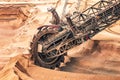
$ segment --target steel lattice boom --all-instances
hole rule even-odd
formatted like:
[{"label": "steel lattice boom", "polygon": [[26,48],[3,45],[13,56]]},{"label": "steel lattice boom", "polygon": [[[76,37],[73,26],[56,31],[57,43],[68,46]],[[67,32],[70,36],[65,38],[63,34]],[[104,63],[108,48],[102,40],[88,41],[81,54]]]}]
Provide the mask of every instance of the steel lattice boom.
[{"label": "steel lattice boom", "polygon": [[[52,13],[53,17],[52,25],[45,25],[38,28],[39,32],[34,36],[33,41],[31,44],[31,48],[30,52],[32,53],[32,57],[34,58],[35,64],[36,64],[43,67],[50,68],[54,68],[60,65],[60,62],[64,61],[64,54],[67,54],[67,51],[72,48],[76,46],[81,44],[89,39],[105,28],[119,20],[120,16],[120,0],[102,0],[98,2],[84,11],[82,12],[73,12],[73,14],[71,15],[66,15],[66,18],[67,22],[62,22],[59,17],[57,13],[54,8],[52,8],[48,10]],[[42,46],[42,50],[41,48]]]}]

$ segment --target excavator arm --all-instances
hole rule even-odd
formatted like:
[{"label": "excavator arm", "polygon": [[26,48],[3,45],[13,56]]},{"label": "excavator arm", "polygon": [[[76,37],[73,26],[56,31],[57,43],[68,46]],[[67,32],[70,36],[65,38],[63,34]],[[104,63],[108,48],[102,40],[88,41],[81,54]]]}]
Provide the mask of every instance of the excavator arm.
[{"label": "excavator arm", "polygon": [[116,22],[120,17],[120,0],[102,0],[98,2],[84,11],[82,12],[76,11],[78,12],[73,12],[73,14],[71,15],[67,15],[66,18],[67,23],[65,21],[63,26],[62,23],[61,23],[58,15],[55,10],[56,9],[50,9],[51,13],[52,12],[54,19],[54,21],[52,25],[41,26],[41,27],[37,29],[39,30],[38,32],[34,37],[32,42],[31,43],[31,49],[30,51],[35,64],[36,64],[43,67],[48,68],[54,69],[55,67],[59,67],[61,62],[65,61],[64,60],[64,55],[67,54],[67,51],[72,48],[81,44],[91,38],[99,32],[103,30],[109,26],[110,25]]}]

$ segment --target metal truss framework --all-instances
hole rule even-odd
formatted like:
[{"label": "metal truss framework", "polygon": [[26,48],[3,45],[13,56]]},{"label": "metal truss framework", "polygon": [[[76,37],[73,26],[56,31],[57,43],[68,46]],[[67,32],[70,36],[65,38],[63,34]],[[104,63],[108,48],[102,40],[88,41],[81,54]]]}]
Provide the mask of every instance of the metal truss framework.
[{"label": "metal truss framework", "polygon": [[[67,21],[69,25],[70,31],[65,31],[64,36],[60,36],[52,40],[53,42],[50,44],[55,46],[51,49],[47,51],[48,55],[47,58],[53,58],[57,56],[59,56],[65,53],[67,53],[67,49],[68,50],[73,47],[77,45],[79,45],[86,41],[95,35],[99,32],[104,29],[108,26],[112,24],[117,21],[120,17],[120,0],[102,0],[98,2],[81,13],[82,12],[75,12],[71,15],[73,16],[66,16]],[[75,37],[69,40],[68,38],[71,34],[72,32],[74,36]],[[56,45],[59,45],[54,43],[58,42],[59,41],[60,41],[60,42],[59,46]]]}]

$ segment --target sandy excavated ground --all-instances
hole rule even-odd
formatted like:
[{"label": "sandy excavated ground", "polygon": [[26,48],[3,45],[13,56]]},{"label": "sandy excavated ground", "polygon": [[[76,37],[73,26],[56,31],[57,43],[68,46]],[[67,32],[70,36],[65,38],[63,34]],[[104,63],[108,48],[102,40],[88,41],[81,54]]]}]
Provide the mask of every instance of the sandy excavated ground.
[{"label": "sandy excavated ground", "polygon": [[[51,19],[51,14],[47,12],[46,13],[46,8],[50,6],[56,7],[56,8],[59,13],[59,15],[63,14],[63,15],[68,12],[70,12],[70,13],[74,10],[79,9],[81,12],[92,4],[93,4],[98,1],[96,0],[81,0],[80,5],[77,4],[79,0],[69,0],[66,11],[65,13],[62,13],[65,1],[61,0],[40,0],[40,4],[35,7],[34,5],[28,5],[24,7],[20,5],[21,7],[20,9],[22,12],[17,11],[13,8],[5,11],[4,9],[0,10],[0,14],[11,14],[11,11],[8,11],[13,9],[14,14],[17,14],[8,17],[11,19],[15,18],[15,20],[10,21],[6,21],[6,15],[0,16],[0,68],[0,80],[120,80],[120,21],[118,21],[114,24],[109,27],[95,36],[90,40],[86,42],[81,45],[74,48],[68,51],[68,56],[65,56],[65,63],[62,63],[60,68],[55,70],[51,70],[43,68],[36,66],[30,61],[29,46],[33,36],[37,31],[36,29],[41,25],[45,24],[49,24],[49,20]],[[5,1],[17,1],[15,0],[2,0]],[[83,7],[78,7],[78,6],[82,6]],[[26,2],[28,1],[30,0],[26,0]]]}]

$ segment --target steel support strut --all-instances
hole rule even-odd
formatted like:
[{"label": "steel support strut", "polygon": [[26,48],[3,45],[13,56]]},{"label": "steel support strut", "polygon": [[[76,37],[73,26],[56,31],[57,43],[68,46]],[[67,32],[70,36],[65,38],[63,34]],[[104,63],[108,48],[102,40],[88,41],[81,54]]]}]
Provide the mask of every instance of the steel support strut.
[{"label": "steel support strut", "polygon": [[[51,56],[52,58],[57,56],[64,55],[62,54],[68,52],[66,51],[73,47],[81,44],[85,41],[86,41],[95,35],[99,32],[104,29],[108,26],[112,24],[118,20],[120,16],[120,1],[118,0],[102,0],[100,1],[89,8],[81,13],[82,12],[74,12],[72,16],[66,16],[67,21],[69,25],[68,25],[70,28],[70,30],[73,34],[75,37],[78,33],[78,36],[75,38],[70,39],[72,40],[67,40],[66,38],[65,44],[59,45],[61,46],[58,50],[56,54],[53,55],[55,56]],[[52,50],[53,51],[52,49],[50,52],[50,54]]]}]

